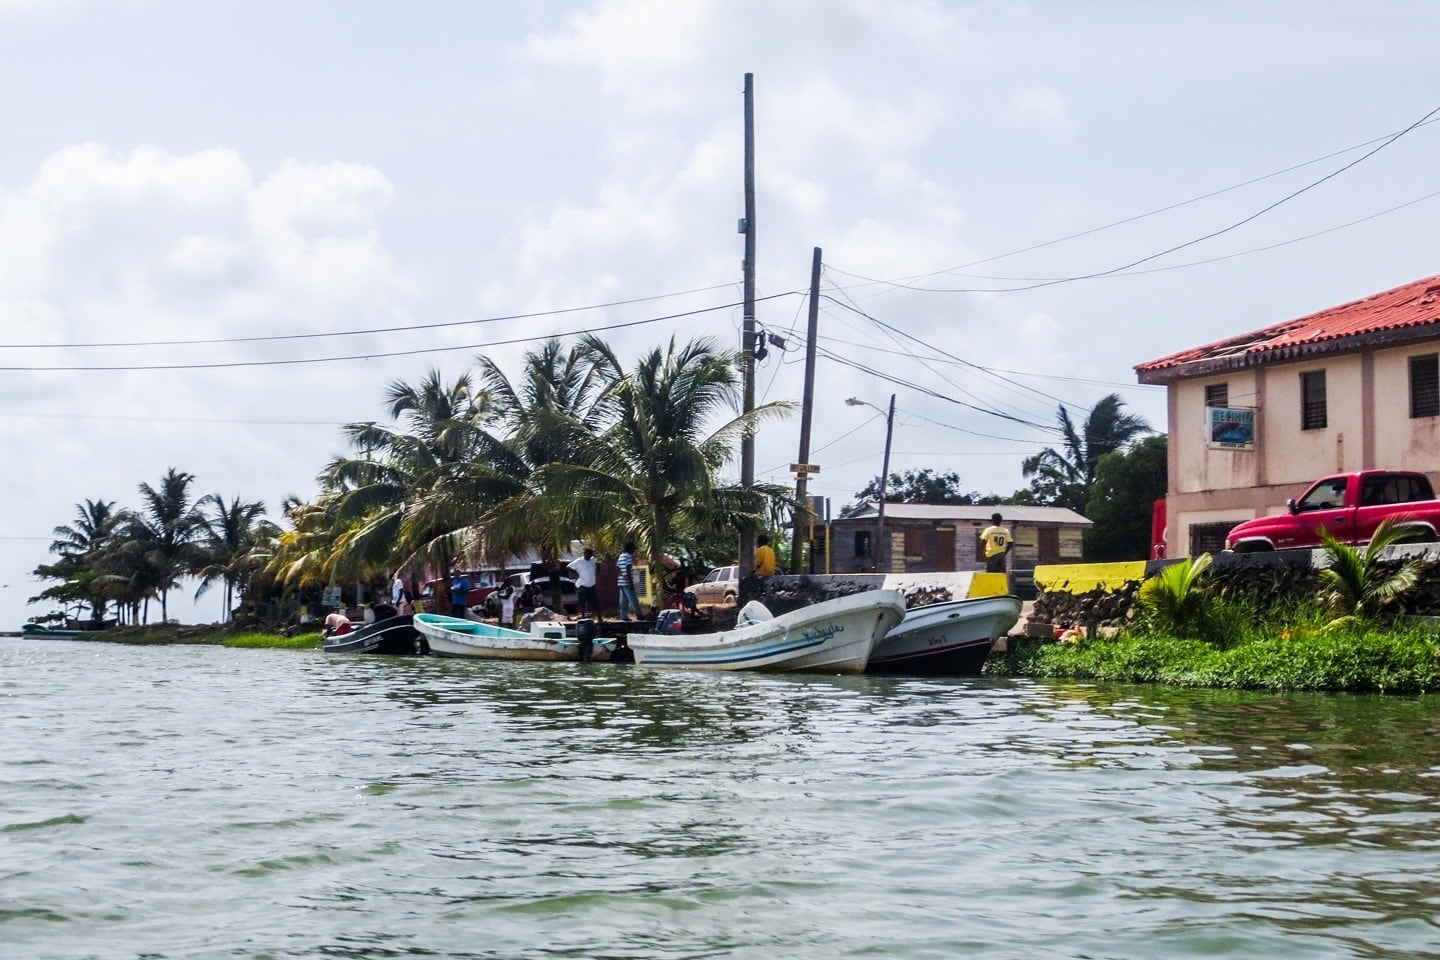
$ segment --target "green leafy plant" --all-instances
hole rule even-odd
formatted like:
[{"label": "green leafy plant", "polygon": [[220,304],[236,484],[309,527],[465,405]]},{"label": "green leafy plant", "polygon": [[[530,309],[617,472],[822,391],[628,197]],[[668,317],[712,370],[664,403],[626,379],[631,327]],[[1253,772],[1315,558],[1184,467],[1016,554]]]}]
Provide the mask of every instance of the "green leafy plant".
[{"label": "green leafy plant", "polygon": [[1401,598],[1416,586],[1424,570],[1423,558],[1413,557],[1396,566],[1393,561],[1382,560],[1381,554],[1392,545],[1426,535],[1429,529],[1401,514],[1385,519],[1377,528],[1368,544],[1359,549],[1342,543],[1323,527],[1320,532],[1326,566],[1319,574],[1322,591],[1322,601],[1333,617],[1331,627],[1359,620],[1373,620],[1395,611]]},{"label": "green leafy plant", "polygon": [[1179,637],[1197,637],[1202,634],[1213,605],[1213,597],[1205,588],[1204,581],[1213,561],[1209,552],[1198,557],[1168,565],[1141,586],[1137,599],[1148,626],[1154,632],[1162,632]]}]

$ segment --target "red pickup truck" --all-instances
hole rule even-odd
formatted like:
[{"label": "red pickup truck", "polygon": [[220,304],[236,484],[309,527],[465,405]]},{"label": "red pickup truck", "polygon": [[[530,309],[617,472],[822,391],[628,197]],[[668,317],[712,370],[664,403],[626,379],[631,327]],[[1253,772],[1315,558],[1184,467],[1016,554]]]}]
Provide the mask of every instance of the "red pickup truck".
[{"label": "red pickup truck", "polygon": [[1388,517],[1401,514],[1424,525],[1428,532],[1410,539],[1422,541],[1436,541],[1440,523],[1440,501],[1435,500],[1430,482],[1422,472],[1374,470],[1331,475],[1314,482],[1299,499],[1287,500],[1288,514],[1259,518],[1236,525],[1226,537],[1226,549],[1236,552],[1256,552],[1292,548],[1312,548],[1321,545],[1319,532],[1323,527],[1342,543],[1357,544],[1368,542],[1377,526]]}]

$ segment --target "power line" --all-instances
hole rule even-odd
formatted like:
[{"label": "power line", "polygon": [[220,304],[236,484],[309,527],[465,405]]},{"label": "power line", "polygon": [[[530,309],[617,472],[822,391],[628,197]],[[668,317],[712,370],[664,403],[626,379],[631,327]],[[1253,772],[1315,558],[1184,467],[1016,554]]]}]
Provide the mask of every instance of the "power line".
[{"label": "power line", "polygon": [[342,427],[347,423],[340,421],[316,421],[260,419],[229,419],[166,417],[151,417],[96,414],[51,413],[31,411],[16,411],[0,410],[0,417],[74,420],[81,419],[88,421],[118,421],[125,422],[211,424],[256,426],[309,426]]},{"label": "power line", "polygon": [[823,348],[819,348],[818,353],[831,361],[850,367],[877,378],[962,407],[1010,421],[1049,433],[1059,433],[1058,428],[1036,423],[1012,415],[978,406],[941,393],[913,382],[848,359]]},{"label": "power line", "polygon": [[[1372,139],[1290,167],[1147,212],[1034,245],[970,262],[956,267],[888,280],[874,278],[829,266],[834,272],[873,284],[893,286],[920,292],[1013,292],[1032,288],[970,290],[961,288],[930,288],[911,285],[907,281],[952,274],[957,271],[1038,250],[1151,217],[1261,182],[1377,143],[1381,145],[1349,164],[1240,222],[1217,232],[1136,262],[1142,263],[1233,229],[1361,162],[1412,130],[1435,122],[1436,108],[1420,120],[1397,132]],[[1096,275],[1056,279],[1049,282],[1058,283],[1107,275],[1126,269],[1122,267]]]},{"label": "power line", "polygon": [[965,360],[926,341],[879,319],[855,305],[844,303],[832,297],[826,297],[842,308],[853,312],[885,330],[891,331],[958,363],[1017,389],[1038,395],[1062,405],[1079,409],[1079,405],[1068,403],[1061,399],[1038,389],[1009,379],[981,366]]},{"label": "power line", "polygon": [[[727,303],[722,305],[644,319],[594,327],[565,334],[548,334],[494,341],[485,343],[339,356],[256,361],[241,361],[185,364],[120,365],[20,366],[0,366],[0,371],[19,372],[80,372],[215,369],[296,365],[390,358],[483,349],[543,341],[553,337],[615,330],[645,325],[734,308],[737,304]],[[760,301],[795,295],[794,291],[755,298]]]},{"label": "power line", "polygon": [[70,344],[46,344],[34,343],[0,344],[3,349],[111,348],[167,346],[212,345],[316,339],[438,329],[513,320],[530,319],[625,306],[723,289],[734,285],[727,283],[677,292],[605,303],[520,314],[487,317],[475,319],[346,331],[208,339],[105,342]]},{"label": "power line", "polygon": [[[1371,214],[1307,234],[1265,245],[1210,258],[1111,274],[1108,278],[1140,276],[1212,264],[1268,251],[1308,240],[1364,223],[1440,196],[1440,191],[1436,191]],[[1047,281],[1064,282],[1064,278],[1022,277],[1004,276],[962,275],[968,279],[1024,283]],[[934,288],[906,286],[907,289],[919,292],[967,292],[957,288]]]}]

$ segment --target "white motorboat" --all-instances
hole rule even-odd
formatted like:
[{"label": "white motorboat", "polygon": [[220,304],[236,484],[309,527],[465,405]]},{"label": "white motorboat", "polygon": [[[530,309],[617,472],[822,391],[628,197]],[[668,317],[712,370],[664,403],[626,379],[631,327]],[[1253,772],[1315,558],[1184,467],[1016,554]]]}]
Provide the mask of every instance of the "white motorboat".
[{"label": "white motorboat", "polygon": [[815,604],[775,617],[757,601],[746,605],[734,629],[700,634],[631,634],[628,639],[638,665],[667,666],[696,669],[862,673],[877,643],[886,632],[901,622],[905,609],[902,595],[894,590],[866,591]]},{"label": "white motorboat", "polygon": [[1019,618],[1023,602],[1018,597],[1007,595],[956,600],[909,609],[900,624],[885,635],[869,659],[868,672],[906,672],[957,675],[978,675],[996,639],[1010,630]]},{"label": "white motorboat", "polygon": [[[414,614],[414,626],[426,638],[431,655],[446,657],[553,661],[578,661],[582,659],[582,642],[569,638],[564,623],[537,624],[532,632],[514,630],[472,620],[428,613]],[[603,640],[594,639],[592,649],[596,651],[602,649]]]}]

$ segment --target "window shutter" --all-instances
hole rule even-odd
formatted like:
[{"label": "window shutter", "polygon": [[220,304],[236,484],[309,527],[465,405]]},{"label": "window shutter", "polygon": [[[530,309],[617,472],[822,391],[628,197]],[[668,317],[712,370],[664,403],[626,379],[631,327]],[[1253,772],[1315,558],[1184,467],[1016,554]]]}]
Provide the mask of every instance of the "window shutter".
[{"label": "window shutter", "polygon": [[1433,417],[1440,414],[1440,355],[1429,354],[1409,357],[1411,418]]}]

